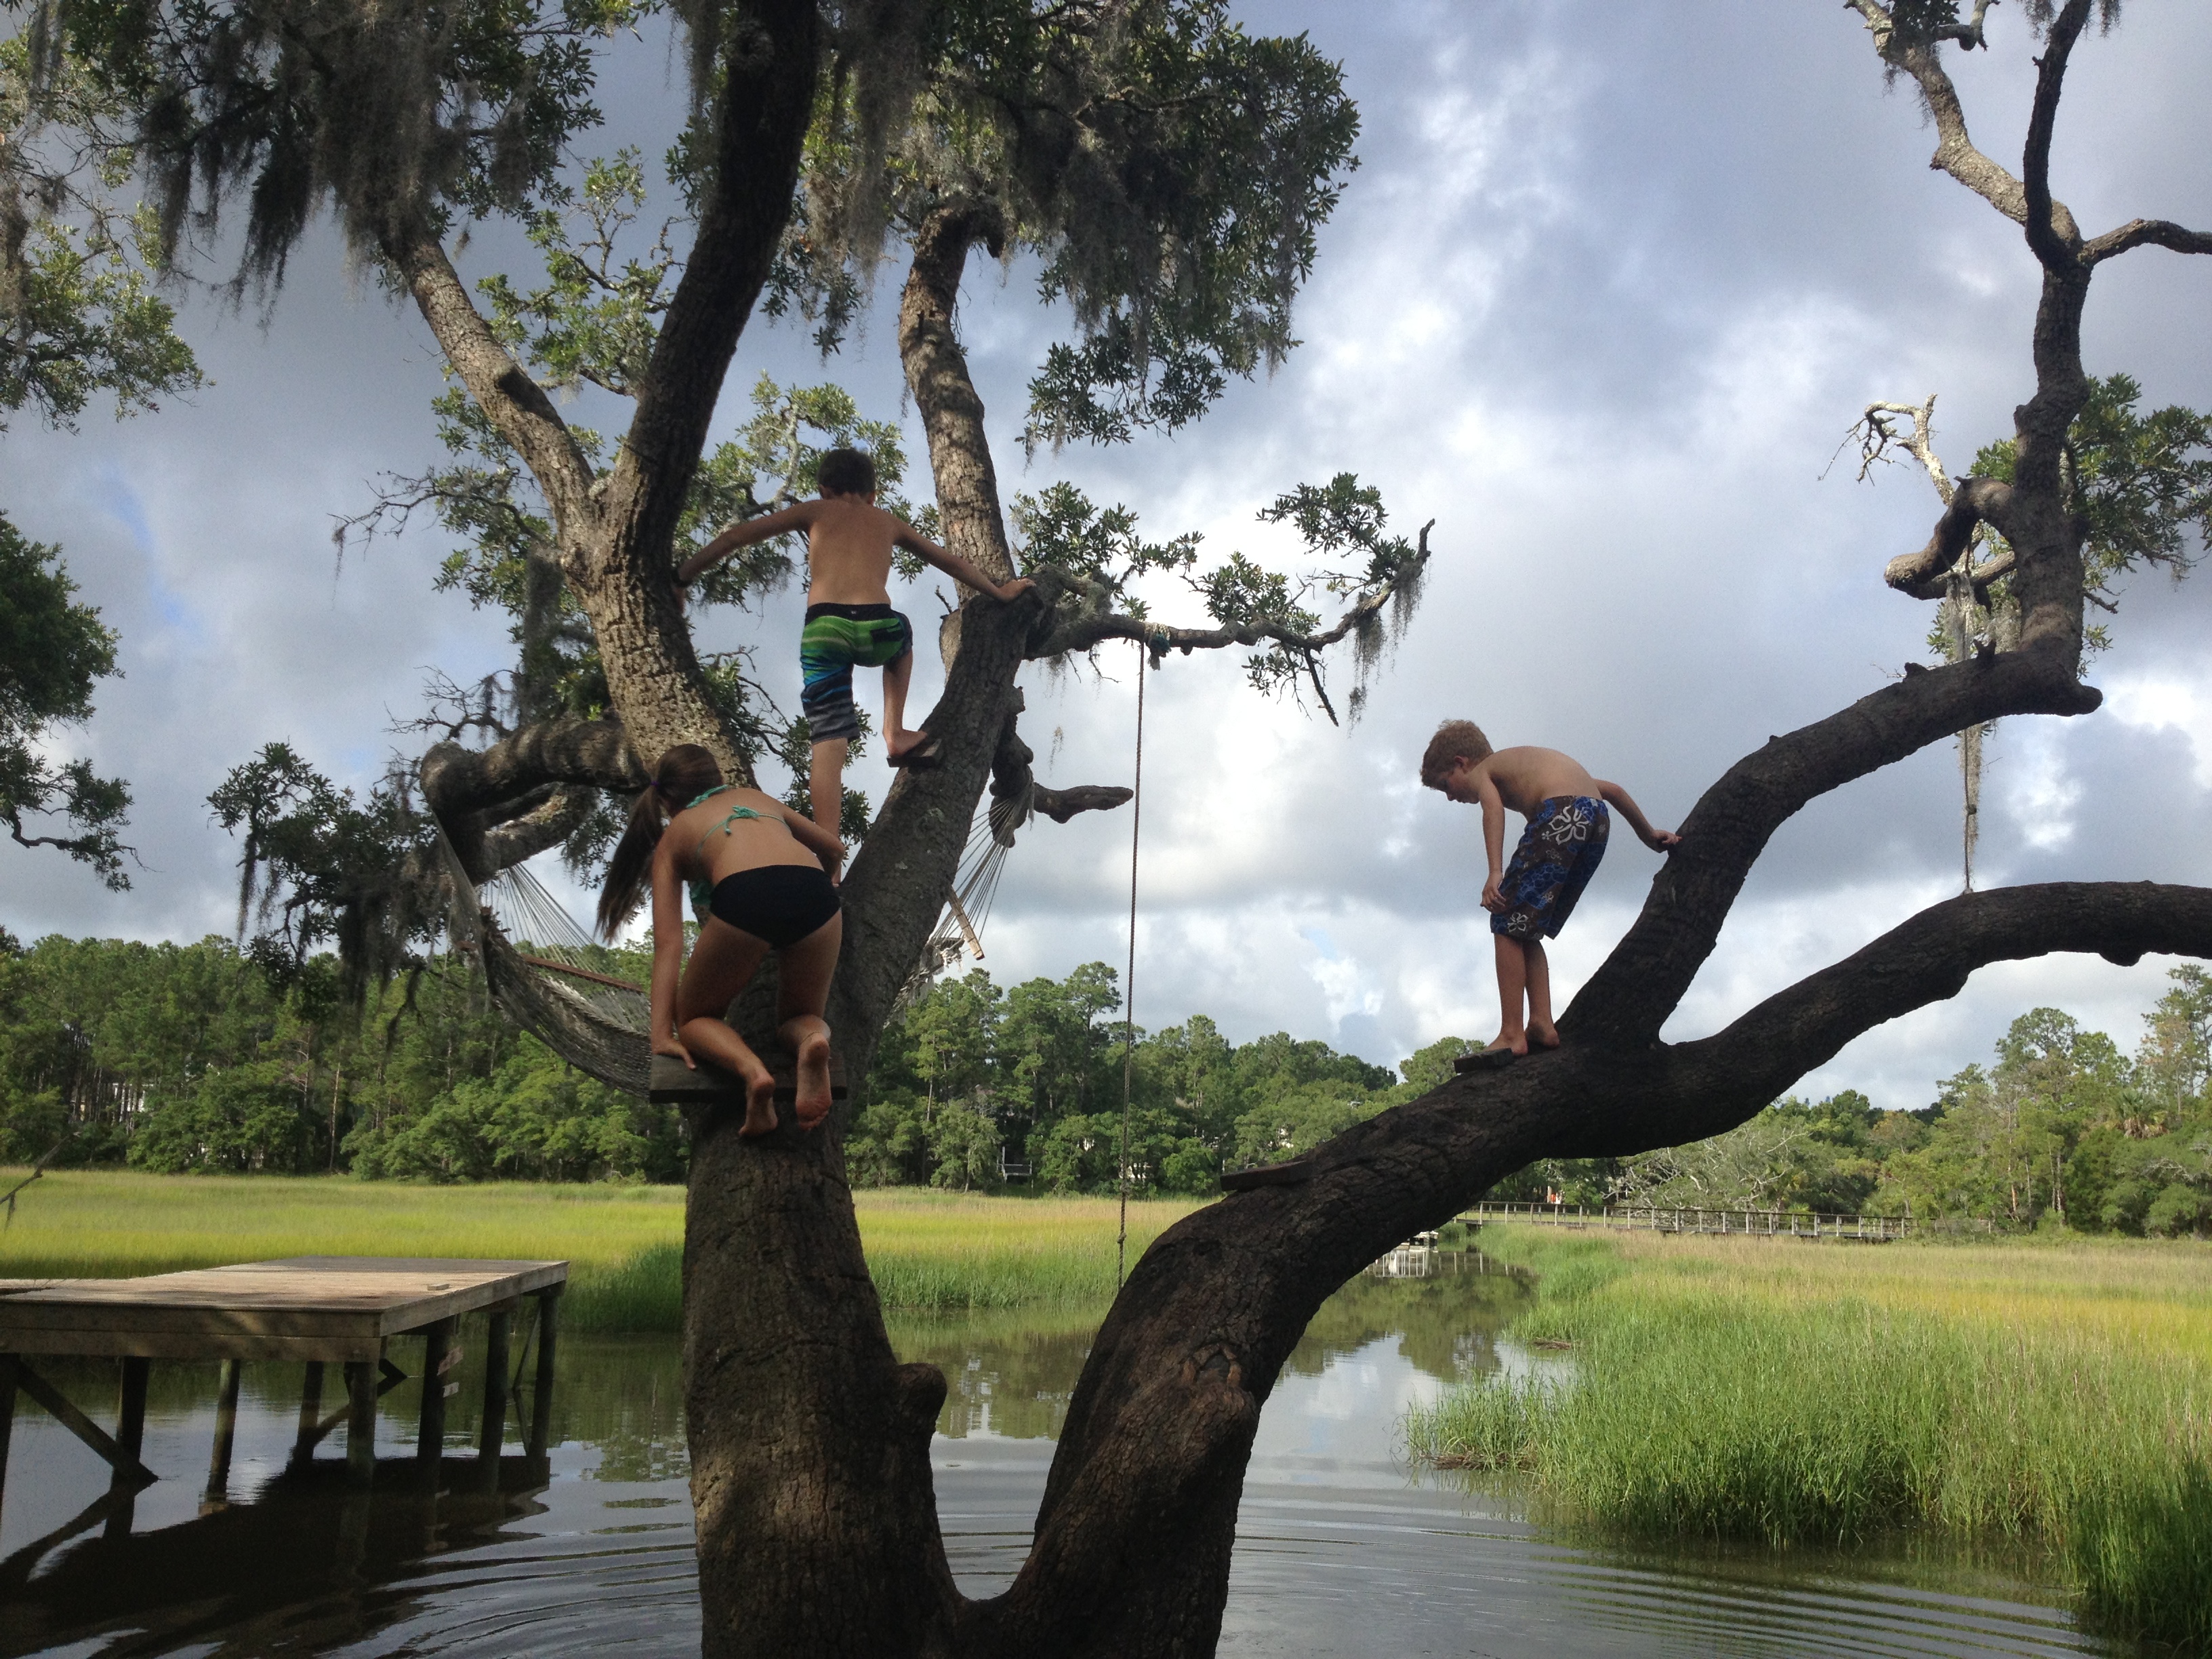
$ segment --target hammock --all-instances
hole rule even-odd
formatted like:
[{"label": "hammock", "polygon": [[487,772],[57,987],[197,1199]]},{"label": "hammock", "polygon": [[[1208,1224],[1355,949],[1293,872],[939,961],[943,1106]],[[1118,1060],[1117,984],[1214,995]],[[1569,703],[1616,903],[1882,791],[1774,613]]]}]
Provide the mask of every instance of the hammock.
[{"label": "hammock", "polygon": [[[624,1092],[645,1096],[649,1075],[650,998],[648,989],[611,971],[620,964],[523,864],[508,867],[478,885],[471,882],[441,831],[440,842],[453,894],[447,927],[453,946],[477,957],[494,1002],[505,1016],[584,1073]],[[894,1005],[907,1006],[963,953],[983,957],[981,934],[1015,832],[1031,817],[1030,787],[1011,797],[991,797],[977,815],[940,918]]]}]

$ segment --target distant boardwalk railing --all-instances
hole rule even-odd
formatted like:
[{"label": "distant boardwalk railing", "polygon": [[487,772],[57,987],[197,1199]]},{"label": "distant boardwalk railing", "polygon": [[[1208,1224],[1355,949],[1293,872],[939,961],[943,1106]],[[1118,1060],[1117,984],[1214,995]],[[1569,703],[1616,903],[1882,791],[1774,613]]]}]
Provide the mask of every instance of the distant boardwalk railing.
[{"label": "distant boardwalk railing", "polygon": [[1828,1239],[1881,1243],[1930,1233],[1991,1231],[1989,1222],[1931,1221],[1908,1217],[1747,1209],[1677,1208],[1483,1202],[1463,1212],[1459,1218],[1465,1223],[1510,1222],[1581,1228],[1632,1229],[1678,1233]]}]

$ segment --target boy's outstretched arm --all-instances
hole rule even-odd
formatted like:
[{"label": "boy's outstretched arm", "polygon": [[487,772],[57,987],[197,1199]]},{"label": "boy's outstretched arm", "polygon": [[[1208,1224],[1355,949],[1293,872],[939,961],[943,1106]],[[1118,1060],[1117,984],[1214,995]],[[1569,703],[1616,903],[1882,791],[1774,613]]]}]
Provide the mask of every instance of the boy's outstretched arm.
[{"label": "boy's outstretched arm", "polygon": [[1680,836],[1674,832],[1655,830],[1625,789],[1613,782],[1598,780],[1599,788],[1604,799],[1624,816],[1644,843],[1653,850],[1666,851],[1679,844]]},{"label": "boy's outstretched arm", "polygon": [[1481,813],[1488,872],[1480,901],[1485,909],[1502,913],[1510,907],[1501,888],[1504,871],[1504,807],[1501,794],[1486,770],[1478,775],[1477,790]]},{"label": "boy's outstretched arm", "polygon": [[677,579],[679,587],[687,586],[709,568],[738,549],[795,530],[804,530],[811,525],[815,502],[801,502],[787,508],[741,521],[726,527],[708,544],[678,567]]},{"label": "boy's outstretched arm", "polygon": [[1011,601],[1036,585],[1030,579],[1020,578],[1004,585],[996,583],[965,559],[949,551],[902,521],[893,539],[897,545],[921,556],[924,561],[970,586],[990,594],[1003,602]]}]

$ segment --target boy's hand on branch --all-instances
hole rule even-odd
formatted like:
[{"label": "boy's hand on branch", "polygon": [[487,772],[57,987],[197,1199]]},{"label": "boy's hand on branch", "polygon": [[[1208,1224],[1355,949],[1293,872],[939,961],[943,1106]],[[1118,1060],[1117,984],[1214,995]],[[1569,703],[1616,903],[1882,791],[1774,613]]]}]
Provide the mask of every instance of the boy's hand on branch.
[{"label": "boy's hand on branch", "polygon": [[1680,836],[1675,832],[1653,830],[1643,835],[1642,839],[1653,851],[1668,852],[1680,843]]},{"label": "boy's hand on branch", "polygon": [[1036,583],[1031,579],[1023,577],[994,589],[994,597],[1003,603],[1011,603],[1024,593],[1035,588]]}]

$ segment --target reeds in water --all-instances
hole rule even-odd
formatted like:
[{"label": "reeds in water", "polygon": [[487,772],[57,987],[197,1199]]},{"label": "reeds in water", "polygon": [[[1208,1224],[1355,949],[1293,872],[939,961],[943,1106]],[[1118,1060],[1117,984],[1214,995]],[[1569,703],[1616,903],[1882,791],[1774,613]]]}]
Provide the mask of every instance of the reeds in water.
[{"label": "reeds in water", "polygon": [[[1515,1334],[1571,1343],[1571,1376],[1474,1383],[1407,1419],[1413,1452],[1438,1464],[1523,1470],[1565,1510],[1638,1533],[1848,1544],[1895,1528],[1929,1528],[1963,1540],[2014,1538],[2050,1548],[2065,1563],[2087,1612],[2106,1626],[2212,1649],[2212,1370],[2193,1358],[2030,1320],[2013,1324],[1943,1317],[1849,1293],[1778,1295],[1754,1273],[1723,1276],[1694,1251],[1665,1261],[1645,1247],[1627,1261],[1602,1240],[1567,1240],[1525,1252],[1551,1267]],[[1809,1264],[1803,1254],[1773,1264],[1800,1279]],[[1777,1243],[1759,1249],[1801,1253],[1818,1248]],[[1837,1263],[1847,1278],[1871,1265]]]}]

